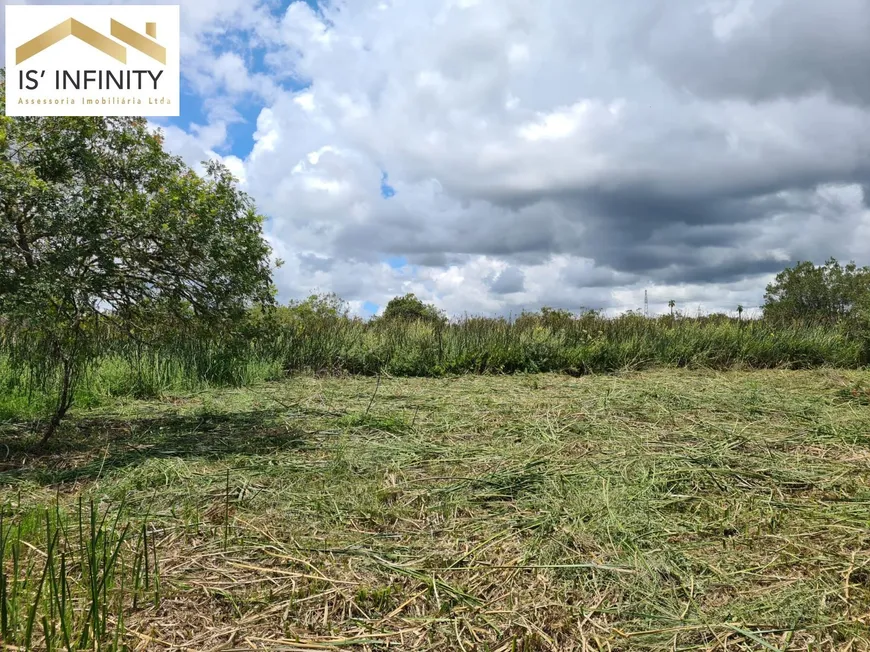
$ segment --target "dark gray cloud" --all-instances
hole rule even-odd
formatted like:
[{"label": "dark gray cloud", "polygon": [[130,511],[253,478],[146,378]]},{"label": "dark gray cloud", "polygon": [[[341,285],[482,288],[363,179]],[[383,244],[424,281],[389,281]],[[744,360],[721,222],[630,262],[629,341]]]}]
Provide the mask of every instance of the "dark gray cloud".
[{"label": "dark gray cloud", "polygon": [[334,266],[334,260],[327,257],[314,254],[303,253],[299,255],[300,267],[306,271],[315,272],[322,272],[331,270]]},{"label": "dark gray cloud", "polygon": [[725,284],[765,275],[776,274],[786,266],[792,264],[797,261],[787,261],[774,257],[760,259],[748,258],[730,250],[724,260],[713,262],[706,264],[693,259],[690,264],[678,265],[671,265],[658,269],[653,277],[656,282],[666,284],[698,284],[709,283],[712,278],[716,283]]},{"label": "dark gray cloud", "polygon": [[442,251],[428,253],[408,255],[407,261],[412,265],[427,267],[446,267],[452,262],[459,259],[455,256],[449,256]]},{"label": "dark gray cloud", "polygon": [[586,265],[579,264],[567,267],[561,271],[559,279],[570,287],[583,288],[607,288],[631,284],[641,280],[637,275],[618,272],[609,268],[597,267],[590,267]]},{"label": "dark gray cloud", "polygon": [[790,0],[786,2],[731,2],[731,12],[725,12],[713,21],[702,11],[661,11],[654,26],[644,34],[638,34],[637,55],[655,66],[665,79],[677,87],[707,98],[733,98],[761,102],[824,93],[841,102],[870,106],[870,38],[870,4],[864,0],[836,0],[825,2],[814,0]]},{"label": "dark gray cloud", "polygon": [[521,292],[524,288],[525,273],[520,269],[515,267],[508,267],[490,279],[489,286],[492,292],[498,295],[503,295]]}]

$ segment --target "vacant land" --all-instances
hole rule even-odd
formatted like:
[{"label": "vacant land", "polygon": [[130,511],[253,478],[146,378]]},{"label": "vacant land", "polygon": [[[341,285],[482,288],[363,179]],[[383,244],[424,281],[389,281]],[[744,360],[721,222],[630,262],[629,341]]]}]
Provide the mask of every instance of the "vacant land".
[{"label": "vacant land", "polygon": [[[74,415],[48,451],[34,453],[20,423],[3,425],[1,495],[8,552],[20,536],[16,575],[32,574],[12,602],[12,557],[6,561],[7,640],[20,645],[28,632],[36,648],[53,636],[57,647],[90,626],[112,644],[151,649],[233,650],[272,649],[446,650],[869,649],[870,645],[870,403],[865,373],[849,371],[698,372],[669,370],[606,376],[472,376],[438,379],[300,378],[238,390],[217,390],[148,401],[123,400]],[[65,554],[65,568],[53,564],[38,592],[51,542]],[[102,595],[104,621],[86,612],[91,595]],[[55,602],[71,635],[51,624]],[[106,513],[103,539],[92,536]],[[90,524],[90,500],[99,519]],[[63,573],[68,588],[53,583]]]}]

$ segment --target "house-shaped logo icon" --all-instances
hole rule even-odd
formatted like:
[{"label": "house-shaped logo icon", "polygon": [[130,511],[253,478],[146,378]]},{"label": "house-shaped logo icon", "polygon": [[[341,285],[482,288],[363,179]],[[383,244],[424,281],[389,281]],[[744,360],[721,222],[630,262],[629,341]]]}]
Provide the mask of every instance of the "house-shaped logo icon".
[{"label": "house-shaped logo icon", "polygon": [[159,4],[53,4],[6,4],[0,9],[5,15],[5,36],[3,53],[6,61],[5,90],[5,114],[11,116],[178,116],[180,111],[181,50],[180,6],[165,4]]},{"label": "house-shaped logo icon", "polygon": [[[16,66],[69,36],[73,36],[122,63],[127,64],[127,51],[125,46],[73,18],[69,18],[16,48],[15,52]],[[137,32],[114,19],[111,19],[110,35],[162,64],[166,65],[166,49],[156,42],[157,26],[156,22],[146,22],[145,35]]]}]

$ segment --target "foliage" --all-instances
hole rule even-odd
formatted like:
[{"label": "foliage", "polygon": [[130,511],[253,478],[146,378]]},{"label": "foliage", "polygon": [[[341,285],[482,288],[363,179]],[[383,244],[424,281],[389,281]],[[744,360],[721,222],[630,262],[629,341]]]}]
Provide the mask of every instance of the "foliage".
[{"label": "foliage", "polygon": [[382,318],[383,322],[408,321],[420,321],[432,323],[443,323],[446,319],[443,313],[433,305],[424,303],[412,293],[391,299],[385,308]]},{"label": "foliage", "polygon": [[774,281],[767,286],[763,308],[765,318],[777,322],[783,322],[799,320],[817,322],[834,323],[848,316],[854,307],[870,296],[870,267],[858,268],[853,261],[843,266],[832,257],[824,264],[816,267],[812,262],[804,261],[779,273]]},{"label": "foliage", "polygon": [[128,338],[141,339],[155,326],[168,321],[201,337],[206,330],[235,330],[252,302],[268,305],[272,299],[269,247],[262,238],[262,219],[247,196],[238,190],[229,171],[220,164],[208,162],[204,178],[191,171],[180,159],[163,151],[161,135],[150,132],[144,118],[106,117],[84,118],[56,117],[12,118],[5,116],[5,95],[0,87],[0,313],[5,321],[5,347],[13,362],[28,368],[40,387],[56,381],[58,399],[45,437],[49,437],[70,405],[76,383],[101,352],[107,329],[122,328]]},{"label": "foliage", "polygon": [[277,312],[286,321],[291,323],[295,321],[310,322],[314,320],[335,320],[349,317],[349,307],[345,301],[333,293],[319,295],[314,294],[301,301],[290,301],[286,308],[280,308]]},{"label": "foliage", "polygon": [[[108,330],[102,342],[100,358],[95,359],[76,396],[80,406],[93,405],[112,396],[157,397],[166,392],[181,390],[199,391],[210,386],[243,386],[265,380],[276,380],[292,373],[314,373],[410,376],[441,376],[451,374],[564,372],[572,375],[667,367],[714,368],[809,368],[821,366],[855,368],[870,363],[867,328],[858,322],[858,310],[838,327],[805,323],[774,324],[764,320],[715,315],[673,318],[667,314],[651,320],[632,313],[609,319],[590,312],[554,323],[552,313],[525,313],[512,322],[502,318],[468,317],[443,326],[421,321],[366,322],[326,310],[308,310],[321,299],[307,303],[300,316],[286,306],[251,321],[236,333],[210,334],[189,326],[154,332],[149,347],[128,337],[121,329]],[[0,415],[28,415],[46,400],[43,394],[29,392],[27,380],[0,355]]]},{"label": "foliage", "polygon": [[597,311],[585,309],[576,314],[568,310],[544,306],[539,313],[524,311],[515,321],[516,326],[521,329],[537,326],[541,326],[552,329],[560,330],[577,326],[582,327],[600,316]]},{"label": "foliage", "polygon": [[112,514],[107,510],[103,511],[91,500],[86,503],[80,498],[69,510],[58,501],[42,509],[28,508],[10,501],[0,505],[0,638],[7,645],[29,649],[102,650],[113,651],[127,649],[124,613],[149,603],[159,606],[160,586],[156,545],[147,517],[135,526],[122,520],[123,504]]}]

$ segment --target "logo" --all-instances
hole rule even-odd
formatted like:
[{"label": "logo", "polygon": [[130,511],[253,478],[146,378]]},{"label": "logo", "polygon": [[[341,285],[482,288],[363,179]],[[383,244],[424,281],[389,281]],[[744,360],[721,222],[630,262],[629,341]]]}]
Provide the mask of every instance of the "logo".
[{"label": "logo", "polygon": [[179,52],[180,34],[178,5],[6,5],[6,114],[12,116],[179,116],[180,80]]}]

